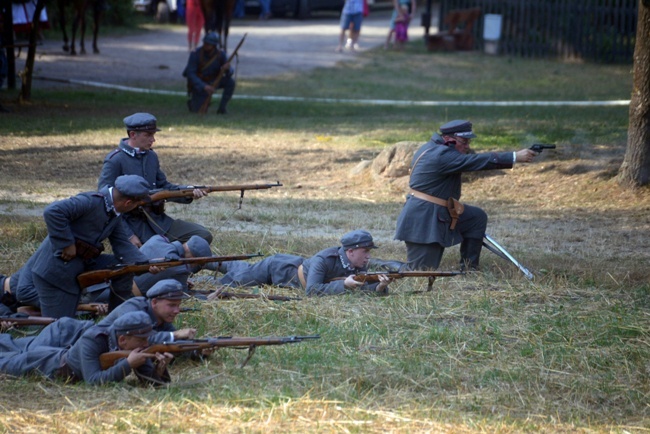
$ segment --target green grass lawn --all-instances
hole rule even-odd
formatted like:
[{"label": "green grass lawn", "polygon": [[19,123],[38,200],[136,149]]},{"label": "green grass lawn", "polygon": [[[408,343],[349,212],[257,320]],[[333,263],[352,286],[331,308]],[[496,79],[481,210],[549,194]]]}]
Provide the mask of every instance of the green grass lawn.
[{"label": "green grass lawn", "polygon": [[[498,175],[467,179],[463,198],[487,208],[491,233],[538,276],[529,283],[514,268],[486,252],[481,275],[436,280],[434,292],[424,293],[426,279],[394,281],[388,298],[358,294],[284,302],[240,300],[211,303],[187,302],[201,311],[180,314],[176,326],[192,325],[205,336],[321,335],[321,340],[277,347],[259,347],[247,367],[238,368],[247,353],[224,348],[202,363],[179,359],[170,369],[175,380],[168,389],[139,388],[134,381],[101,387],[2,377],[0,431],[7,432],[525,432],[647,432],[650,428],[650,288],[647,277],[650,196],[647,191],[631,192],[619,188],[614,177],[627,143],[627,107],[400,107],[233,99],[228,117],[191,116],[179,97],[129,94],[95,89],[65,88],[34,91],[31,104],[13,105],[14,93],[2,91],[0,99],[14,111],[0,117],[0,208],[0,272],[16,272],[47,233],[38,212],[50,200],[94,188],[102,160],[124,134],[121,119],[134,111],[154,112],[163,130],[157,136],[157,148],[171,181],[229,184],[250,180],[284,181],[285,187],[276,191],[247,193],[242,210],[236,211],[238,195],[212,195],[194,206],[171,206],[172,216],[202,222],[217,235],[213,249],[221,254],[282,252],[308,256],[337,242],[342,232],[366,226],[381,241],[378,257],[404,259],[404,246],[391,238],[404,195],[375,178],[350,176],[349,169],[398,141],[426,141],[443,122],[458,118],[471,119],[479,136],[472,145],[478,150],[515,149],[535,143],[556,143],[559,148],[537,163]],[[359,60],[286,78],[240,80],[237,94],[366,99],[463,100],[596,100],[630,99],[631,67],[492,57],[476,53],[429,53],[412,42],[404,53],[368,51]],[[442,269],[456,267],[457,248],[446,253]],[[250,290],[294,296],[302,295],[275,287]]]}]

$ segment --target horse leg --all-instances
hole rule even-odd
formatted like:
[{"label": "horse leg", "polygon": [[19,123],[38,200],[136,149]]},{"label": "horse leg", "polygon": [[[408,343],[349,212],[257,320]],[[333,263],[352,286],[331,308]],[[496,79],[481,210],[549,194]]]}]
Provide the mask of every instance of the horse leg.
[{"label": "horse leg", "polygon": [[214,13],[215,15],[215,10],[213,0],[201,0],[200,3],[201,10],[203,14],[204,18],[204,28],[205,34],[209,33],[210,31],[214,30],[215,20]]},{"label": "horse leg", "polygon": [[62,34],[63,34],[63,41],[64,43],[62,48],[65,52],[69,52],[69,41],[68,36],[66,30],[65,7],[65,0],[57,0],[57,4],[59,12],[59,22]]},{"label": "horse leg", "polygon": [[86,27],[85,10],[84,12],[80,18],[80,23],[81,25],[79,42],[80,48],[80,54],[86,54],[85,45],[85,35]]},{"label": "horse leg", "polygon": [[229,28],[230,24],[233,14],[235,6],[236,0],[225,0],[224,13],[223,22],[224,20],[224,50],[227,54],[227,41],[229,33]]},{"label": "horse leg", "polygon": [[226,50],[227,41],[225,40],[223,32],[225,19],[226,7],[224,0],[215,0],[216,12],[216,31],[219,36],[221,40],[221,44],[224,50]]},{"label": "horse leg", "polygon": [[97,0],[94,2],[93,13],[93,20],[94,24],[93,33],[93,51],[95,55],[100,53],[97,42],[98,36],[98,31],[100,22],[102,15],[104,5],[102,0]]},{"label": "horse leg", "polygon": [[77,9],[75,12],[75,16],[73,20],[73,26],[72,26],[70,54],[72,55],[76,55],[77,54],[76,47],[76,36],[77,30],[79,26],[80,17],[79,12]]}]

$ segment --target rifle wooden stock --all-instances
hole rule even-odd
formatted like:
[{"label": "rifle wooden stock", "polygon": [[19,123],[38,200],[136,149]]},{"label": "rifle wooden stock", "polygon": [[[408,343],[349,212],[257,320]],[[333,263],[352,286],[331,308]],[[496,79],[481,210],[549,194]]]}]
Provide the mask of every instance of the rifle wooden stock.
[{"label": "rifle wooden stock", "polygon": [[[102,306],[108,306],[104,303],[88,303],[84,304],[78,304],[76,311],[97,313],[101,310],[99,308]],[[28,315],[31,317],[41,317],[41,313],[40,309],[30,306],[22,306],[17,309],[18,313],[23,313]],[[104,309],[105,312],[108,309]]]},{"label": "rifle wooden stock", "polygon": [[153,260],[142,263],[126,264],[116,264],[113,268],[107,269],[90,271],[79,274],[77,278],[80,287],[84,288],[99,283],[108,281],[116,277],[130,273],[138,275],[146,273],[151,266],[166,268],[184,265],[198,265],[213,262],[221,262],[250,259],[256,257],[263,256],[260,253],[254,254],[223,256],[216,256],[192,258],[182,258],[175,260]]},{"label": "rifle wooden stock", "polygon": [[374,283],[379,282],[379,276],[384,275],[391,279],[398,279],[412,277],[427,277],[431,278],[442,277],[451,277],[465,274],[464,272],[458,271],[406,271],[402,272],[377,272],[359,273],[353,277],[357,282],[370,283]]},{"label": "rifle wooden stock", "polygon": [[188,197],[193,197],[193,193],[194,189],[200,189],[205,193],[231,191],[240,191],[243,198],[244,191],[249,190],[269,189],[275,187],[279,187],[284,186],[278,181],[273,184],[241,184],[235,185],[213,186],[206,185],[192,186],[176,190],[168,190],[154,191],[146,200],[141,202],[140,205],[145,205],[151,203],[175,198]]},{"label": "rifle wooden stock", "polygon": [[[247,35],[246,32],[240,41],[233,51],[230,57],[228,58],[226,63],[229,64],[234,58],[237,54],[238,51],[242,45]],[[211,85],[212,87],[217,88],[227,69],[222,66],[217,76]],[[203,114],[207,113],[207,110],[210,104],[211,99],[213,95],[208,95],[197,113]]]},{"label": "rifle wooden stock", "polygon": [[102,307],[106,307],[103,311],[107,311],[107,304],[103,303],[87,303],[85,304],[79,304],[77,307],[77,311],[96,313],[100,312],[100,308]]},{"label": "rifle wooden stock", "polygon": [[56,321],[56,318],[44,317],[39,316],[19,317],[6,317],[2,316],[4,317],[0,317],[0,322],[9,322],[15,325],[19,326],[42,325],[48,325]]},{"label": "rifle wooden stock", "polygon": [[[223,337],[188,340],[180,340],[170,343],[166,342],[149,346],[142,352],[151,354],[168,352],[166,353],[176,354],[220,347],[249,348],[250,353],[249,359],[256,346],[275,345],[280,345],[292,343],[298,343],[304,340],[319,339],[319,335],[312,335],[310,336],[263,337],[262,338],[248,337]],[[102,370],[108,369],[112,366],[120,359],[128,357],[131,351],[127,350],[121,350],[112,352],[106,353],[100,355],[100,362]]]},{"label": "rifle wooden stock", "polygon": [[206,295],[216,293],[215,297],[219,299],[267,299],[273,301],[298,301],[303,299],[296,297],[291,297],[275,295],[271,295],[233,292],[221,291],[222,292],[210,291],[193,290],[189,293],[194,292]]},{"label": "rifle wooden stock", "polygon": [[[404,271],[402,272],[376,272],[358,273],[353,277],[357,282],[368,283],[374,283],[379,282],[380,276],[386,276],[391,279],[398,279],[412,277],[426,277],[430,278],[443,277],[451,277],[459,275],[464,275],[465,273],[461,271]],[[332,279],[330,281],[339,280],[345,280],[347,277],[340,277]]]}]

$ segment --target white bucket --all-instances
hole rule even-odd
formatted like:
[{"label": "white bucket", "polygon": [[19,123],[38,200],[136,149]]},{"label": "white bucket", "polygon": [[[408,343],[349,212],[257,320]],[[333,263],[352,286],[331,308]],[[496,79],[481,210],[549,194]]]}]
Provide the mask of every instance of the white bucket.
[{"label": "white bucket", "polygon": [[484,38],[484,50],[486,54],[498,54],[498,43],[501,37],[502,15],[494,14],[485,14],[484,19],[483,40]]}]

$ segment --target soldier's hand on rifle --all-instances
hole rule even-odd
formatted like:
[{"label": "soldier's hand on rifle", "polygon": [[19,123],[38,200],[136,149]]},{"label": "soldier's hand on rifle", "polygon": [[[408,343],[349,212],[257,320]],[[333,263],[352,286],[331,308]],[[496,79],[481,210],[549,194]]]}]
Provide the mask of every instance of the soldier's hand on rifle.
[{"label": "soldier's hand on rifle", "polygon": [[9,330],[12,329],[14,324],[10,321],[4,321],[0,322],[0,333],[4,333]]},{"label": "soldier's hand on rifle", "polygon": [[215,88],[212,86],[208,84],[207,83],[204,87],[204,91],[210,95],[211,95],[215,92]]},{"label": "soldier's hand on rifle", "polygon": [[193,193],[194,199],[199,199],[203,197],[208,195],[208,193],[207,193],[201,189],[196,188],[196,189],[193,190]]},{"label": "soldier's hand on rifle", "polygon": [[175,340],[192,339],[196,336],[197,331],[193,328],[184,328],[186,329],[182,329],[174,331],[173,334]]},{"label": "soldier's hand on rifle", "polygon": [[165,352],[166,353],[156,353],[155,356],[156,359],[154,363],[156,367],[156,372],[158,376],[162,376],[164,374],[168,364],[174,358],[173,354]]},{"label": "soldier's hand on rifle", "polygon": [[530,149],[526,148],[516,152],[516,163],[527,163],[531,162],[538,153]]},{"label": "soldier's hand on rifle", "polygon": [[134,234],[129,239],[130,242],[138,248],[142,247],[142,243],[138,236]]},{"label": "soldier's hand on rifle", "polygon": [[344,287],[347,289],[355,289],[365,284],[354,279],[355,275],[350,275],[345,279],[344,283]]},{"label": "soldier's hand on rifle", "polygon": [[153,266],[153,265],[149,267],[149,273],[154,274],[156,274],[164,270],[165,268],[166,267]]},{"label": "soldier's hand on rifle", "polygon": [[69,261],[76,257],[76,246],[77,245],[73,244],[64,248],[61,253],[60,258],[64,261]]},{"label": "soldier's hand on rifle", "polygon": [[101,316],[109,314],[108,313],[108,304],[106,303],[94,303],[93,306],[95,306],[96,310],[96,314]]},{"label": "soldier's hand on rifle", "polygon": [[387,293],[388,286],[389,284],[393,279],[392,279],[385,275],[379,274],[378,277],[380,282],[377,286],[376,288],[376,292],[385,293]]},{"label": "soldier's hand on rifle", "polygon": [[132,350],[127,358],[127,361],[130,367],[133,369],[137,368],[143,365],[147,360],[147,359],[156,357],[156,354],[146,353],[142,352],[145,348],[138,348],[133,350]]}]

